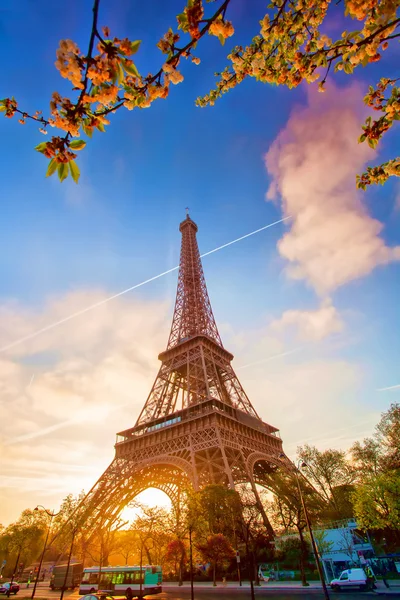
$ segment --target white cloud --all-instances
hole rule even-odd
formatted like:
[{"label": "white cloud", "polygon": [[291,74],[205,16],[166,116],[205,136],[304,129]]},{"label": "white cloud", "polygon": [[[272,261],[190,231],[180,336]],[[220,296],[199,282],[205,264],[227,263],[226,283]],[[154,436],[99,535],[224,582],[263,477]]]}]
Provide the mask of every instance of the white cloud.
[{"label": "white cloud", "polygon": [[[133,426],[150,390],[158,368],[156,356],[166,345],[169,323],[169,307],[164,303],[125,297],[115,300],[12,349],[0,357],[0,394],[3,415],[8,417],[0,421],[0,478],[2,482],[2,520],[7,521],[18,516],[18,511],[32,503],[43,503],[43,496],[48,496],[56,506],[68,492],[79,493],[82,488],[89,489],[112,459],[116,432]],[[10,304],[0,308],[0,328],[2,339],[10,342],[78,310],[84,306],[102,300],[108,294],[98,291],[81,291],[51,299],[37,312]],[[18,496],[24,499],[24,505],[11,499]]]},{"label": "white cloud", "polygon": [[343,331],[344,324],[337,310],[330,301],[325,300],[317,310],[288,310],[284,312],[280,318],[273,321],[270,326],[272,332],[278,333],[285,333],[288,329],[293,330],[299,339],[305,341],[313,341],[318,342],[331,335]]},{"label": "white cloud", "polygon": [[267,422],[280,429],[285,450],[290,456],[294,456],[297,446],[307,442],[316,445],[321,449],[332,447],[347,449],[355,440],[370,434],[379,417],[379,413],[366,411],[360,400],[360,391],[363,375],[359,365],[337,359],[314,360],[305,355],[299,356],[295,354],[289,362],[283,361],[271,363],[267,367],[260,365],[240,373],[241,381],[259,415]]},{"label": "white cloud", "polygon": [[381,223],[370,216],[362,202],[362,192],[357,192],[355,185],[355,175],[363,170],[365,163],[373,159],[373,153],[366,144],[357,144],[363,117],[356,113],[362,105],[362,93],[357,87],[337,88],[332,85],[326,94],[310,93],[308,107],[295,109],[286,126],[273,143],[265,158],[266,166],[272,180],[267,196],[268,201],[280,197],[284,214],[291,215],[290,229],[278,242],[278,249],[282,257],[290,262],[286,272],[292,279],[304,279],[322,295],[329,294],[338,287],[358,278],[369,274],[375,267],[400,259],[400,247],[388,247],[380,236],[383,227]]}]

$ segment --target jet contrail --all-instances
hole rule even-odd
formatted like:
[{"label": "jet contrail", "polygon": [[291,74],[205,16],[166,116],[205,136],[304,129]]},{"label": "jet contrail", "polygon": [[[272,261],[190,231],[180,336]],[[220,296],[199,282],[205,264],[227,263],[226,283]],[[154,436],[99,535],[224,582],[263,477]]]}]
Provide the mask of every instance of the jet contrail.
[{"label": "jet contrail", "polygon": [[253,366],[268,362],[272,360],[290,355],[303,349],[304,347],[303,345],[302,347],[298,347],[294,349],[281,353],[269,356],[269,357],[250,363],[237,367],[236,366],[236,370],[243,369]]},{"label": "jet contrail", "polygon": [[393,390],[396,389],[400,389],[400,384],[396,384],[398,385],[395,385],[378,389],[376,391],[380,392],[385,391]]},{"label": "jet contrail", "polygon": [[[43,333],[48,331],[83,314],[125,294],[147,284],[172,272],[180,268],[178,265],[159,274],[143,281],[122,291],[61,319],[42,328],[11,343],[0,348],[0,354],[24,342],[32,339]],[[291,216],[287,216],[281,219],[260,228],[236,239],[220,246],[199,256],[202,258],[253,235],[283,222],[291,218]]]}]

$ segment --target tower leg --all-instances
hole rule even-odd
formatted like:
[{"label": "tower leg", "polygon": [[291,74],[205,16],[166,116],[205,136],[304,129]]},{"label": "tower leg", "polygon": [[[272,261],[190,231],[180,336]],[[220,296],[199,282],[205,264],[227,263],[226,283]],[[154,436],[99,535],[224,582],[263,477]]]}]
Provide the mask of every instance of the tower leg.
[{"label": "tower leg", "polygon": [[268,534],[271,538],[275,537],[275,533],[273,528],[269,520],[261,500],[253,478],[251,474],[249,474],[249,479],[256,502],[258,508],[262,517],[265,528],[266,527]]}]

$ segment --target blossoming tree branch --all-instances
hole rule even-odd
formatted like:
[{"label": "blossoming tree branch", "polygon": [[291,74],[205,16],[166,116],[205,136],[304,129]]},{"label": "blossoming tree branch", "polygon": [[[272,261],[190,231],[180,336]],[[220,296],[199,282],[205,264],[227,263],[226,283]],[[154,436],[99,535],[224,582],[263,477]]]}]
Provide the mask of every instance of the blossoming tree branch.
[{"label": "blossoming tree branch", "polygon": [[[140,48],[140,41],[111,37],[107,26],[99,31],[98,18],[100,0],[94,0],[92,26],[87,53],[83,54],[73,40],[61,40],[57,53],[56,66],[62,76],[71,82],[74,98],[62,97],[54,91],[50,103],[50,114],[46,117],[39,111],[32,113],[20,108],[15,97],[0,100],[0,110],[9,118],[17,114],[22,125],[28,119],[39,123],[41,132],[47,135],[49,126],[61,132],[34,148],[49,159],[47,177],[57,172],[61,182],[70,174],[77,183],[80,173],[74,158],[87,145],[81,135],[91,138],[94,130],[104,132],[111,115],[120,109],[148,108],[156,99],[168,97],[171,86],[184,81],[179,68],[182,59],[189,59],[198,66],[200,59],[193,54],[200,40],[207,34],[217,36],[222,44],[235,33],[233,24],[225,18],[231,0],[220,1],[212,12],[202,0],[190,0],[177,17],[177,30],[170,29],[156,45],[165,57],[157,73],[144,76],[140,74],[132,58]],[[267,13],[260,23],[261,30],[247,47],[235,46],[228,56],[231,64],[220,73],[214,90],[196,101],[199,107],[211,106],[225,93],[250,76],[263,83],[296,87],[303,81],[313,83],[318,80],[319,91],[324,92],[326,81],[332,67],[349,75],[358,67],[382,60],[382,55],[392,42],[398,38],[400,0],[339,0],[336,4],[343,2],[346,17],[360,22],[357,31],[343,32],[340,39],[334,41],[323,32],[331,0],[271,0]],[[379,113],[376,119],[367,118],[359,139],[360,143],[367,142],[374,150],[382,136],[400,117],[400,94],[396,79],[384,77],[374,86],[370,86],[364,102]],[[357,176],[357,187],[364,189],[372,183],[383,183],[391,176],[400,176],[400,158],[394,158],[380,165],[369,167],[365,173]]]}]

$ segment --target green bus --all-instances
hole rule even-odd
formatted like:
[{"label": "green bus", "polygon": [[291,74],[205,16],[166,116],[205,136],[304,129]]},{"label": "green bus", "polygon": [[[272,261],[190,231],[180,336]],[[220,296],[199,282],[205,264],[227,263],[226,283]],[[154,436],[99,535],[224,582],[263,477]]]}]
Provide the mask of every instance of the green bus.
[{"label": "green bus", "polygon": [[162,592],[162,570],[161,566],[146,565],[141,566],[132,566],[98,567],[84,568],[79,590],[79,594],[88,594],[101,591],[108,595],[117,596],[121,596],[125,595],[128,600],[134,597],[143,598],[144,596],[157,594]]}]

